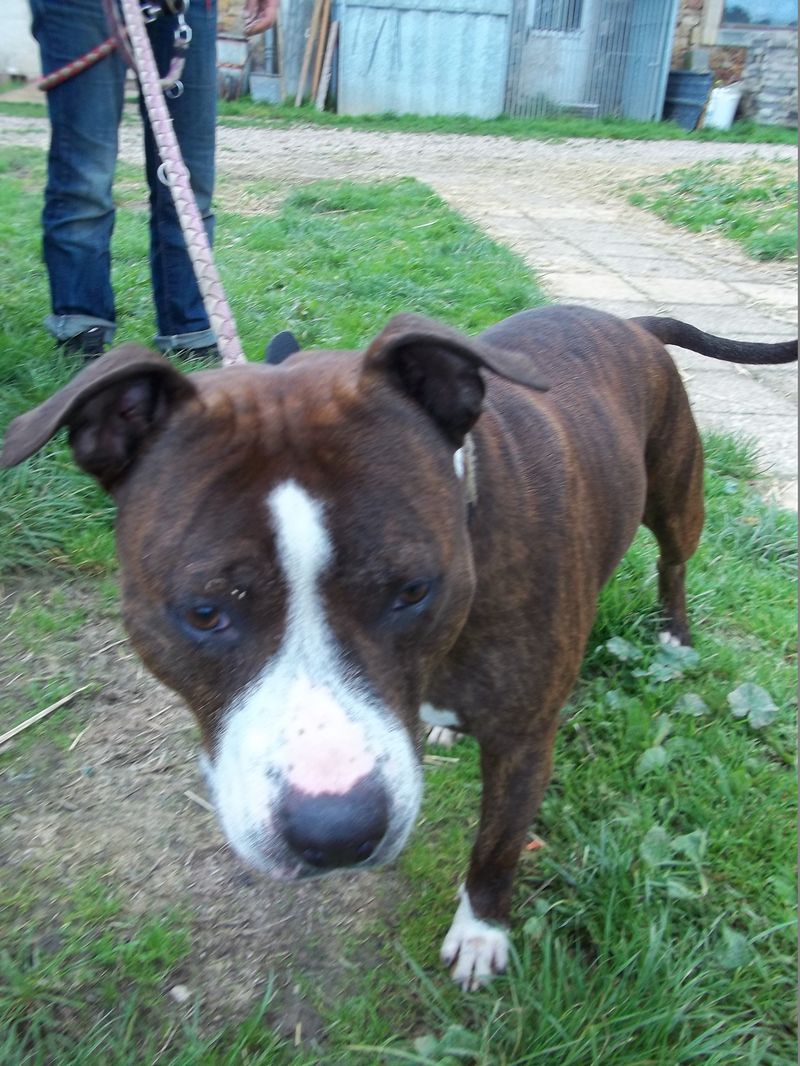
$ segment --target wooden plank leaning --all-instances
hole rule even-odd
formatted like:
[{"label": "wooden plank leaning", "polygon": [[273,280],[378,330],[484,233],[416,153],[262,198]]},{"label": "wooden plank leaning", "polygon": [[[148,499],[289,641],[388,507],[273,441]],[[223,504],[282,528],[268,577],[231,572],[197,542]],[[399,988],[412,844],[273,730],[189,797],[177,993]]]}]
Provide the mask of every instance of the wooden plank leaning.
[{"label": "wooden plank leaning", "polygon": [[339,21],[334,21],[330,28],[320,80],[315,99],[315,106],[318,111],[324,110],[326,100],[331,81],[333,60],[338,39]]},{"label": "wooden plank leaning", "polygon": [[323,6],[320,20],[317,44],[310,96],[312,101],[316,100],[320,79],[330,20],[331,0],[323,0]]},{"label": "wooden plank leaning", "polygon": [[295,106],[299,106],[302,102],[310,66],[314,43],[317,36],[324,0],[315,0],[308,37],[306,44],[297,91],[295,98]]}]

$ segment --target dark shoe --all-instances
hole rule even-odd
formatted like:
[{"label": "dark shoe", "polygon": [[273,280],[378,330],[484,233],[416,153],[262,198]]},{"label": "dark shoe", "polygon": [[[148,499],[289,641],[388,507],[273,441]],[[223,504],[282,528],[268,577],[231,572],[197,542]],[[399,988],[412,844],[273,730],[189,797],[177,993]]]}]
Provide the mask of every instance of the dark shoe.
[{"label": "dark shoe", "polygon": [[86,362],[98,357],[105,352],[105,329],[100,326],[93,326],[61,342],[60,345],[65,353],[72,355],[83,355]]}]

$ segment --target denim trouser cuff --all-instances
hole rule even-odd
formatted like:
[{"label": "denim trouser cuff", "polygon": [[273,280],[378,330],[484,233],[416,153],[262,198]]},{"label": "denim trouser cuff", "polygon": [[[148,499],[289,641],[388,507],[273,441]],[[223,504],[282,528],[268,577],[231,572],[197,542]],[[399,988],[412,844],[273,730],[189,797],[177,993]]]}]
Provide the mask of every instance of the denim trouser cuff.
[{"label": "denim trouser cuff", "polygon": [[154,343],[159,351],[164,352],[179,350],[193,350],[207,348],[217,343],[216,333],[211,329],[204,330],[177,335],[157,335],[154,339]]},{"label": "denim trouser cuff", "polygon": [[65,342],[93,327],[102,327],[104,331],[104,343],[108,344],[112,342],[116,327],[115,323],[102,318],[83,314],[76,314],[58,315],[50,314],[45,317],[44,322],[45,327],[55,338],[59,342]]}]

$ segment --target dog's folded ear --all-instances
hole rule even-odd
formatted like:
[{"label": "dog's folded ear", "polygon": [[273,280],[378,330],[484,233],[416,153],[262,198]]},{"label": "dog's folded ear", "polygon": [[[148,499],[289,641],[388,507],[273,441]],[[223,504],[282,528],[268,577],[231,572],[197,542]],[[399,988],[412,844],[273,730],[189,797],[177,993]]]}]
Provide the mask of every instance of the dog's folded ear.
[{"label": "dog's folded ear", "polygon": [[9,467],[16,465],[34,454],[62,427],[68,427],[70,442],[77,464],[110,490],[136,457],[143,443],[166,419],[175,406],[197,393],[192,383],[162,356],[137,345],[124,345],[95,360],[59,391],[35,408],[15,418],[7,430],[0,455],[0,466]]},{"label": "dog's folded ear", "polygon": [[492,347],[476,339],[471,339],[444,325],[420,315],[405,313],[393,317],[381,333],[375,338],[366,351],[364,368],[367,373],[377,370],[386,374],[434,419],[451,442],[458,446],[478,418],[485,391],[481,370],[487,370],[511,381],[542,392],[549,387],[529,357],[519,352]]},{"label": "dog's folded ear", "polygon": [[291,355],[301,350],[301,345],[291,331],[281,331],[272,337],[265,350],[264,362],[268,365],[275,366],[279,365]]}]

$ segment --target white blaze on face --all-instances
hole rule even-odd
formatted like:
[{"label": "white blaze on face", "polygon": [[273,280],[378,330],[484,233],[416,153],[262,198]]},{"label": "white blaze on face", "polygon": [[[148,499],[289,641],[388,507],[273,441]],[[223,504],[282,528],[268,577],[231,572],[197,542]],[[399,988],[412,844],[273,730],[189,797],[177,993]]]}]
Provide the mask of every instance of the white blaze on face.
[{"label": "white blaze on face", "polygon": [[236,850],[253,864],[278,876],[292,876],[299,864],[281,837],[275,814],[285,788],[293,788],[310,795],[347,793],[359,780],[371,774],[379,775],[389,800],[390,816],[386,838],[373,855],[374,862],[386,861],[400,850],[415,818],[421,794],[421,776],[410,740],[404,729],[343,665],[328,623],[319,584],[334,555],[321,504],[296,482],[288,480],[274,489],[267,498],[267,510],[275,534],[278,562],[288,591],[286,629],[277,654],[265,664],[256,679],[231,703],[209,775],[223,829]]},{"label": "white blaze on face", "polygon": [[362,778],[368,775],[375,767],[375,759],[367,749],[364,731],[360,725],[349,719],[329,688],[316,686],[306,677],[301,677],[290,688],[287,703],[287,714],[291,721],[303,724],[289,731],[286,746],[287,780],[290,785],[310,795],[329,793],[346,793]]}]

